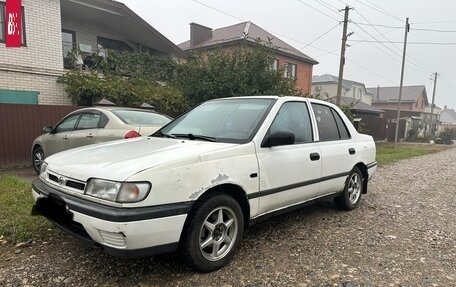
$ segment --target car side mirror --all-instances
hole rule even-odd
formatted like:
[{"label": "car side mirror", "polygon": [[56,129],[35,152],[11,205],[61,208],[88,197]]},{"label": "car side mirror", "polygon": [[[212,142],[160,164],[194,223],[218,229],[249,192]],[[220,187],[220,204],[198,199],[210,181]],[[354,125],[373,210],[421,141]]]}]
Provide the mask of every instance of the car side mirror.
[{"label": "car side mirror", "polygon": [[279,131],[270,134],[265,138],[261,146],[262,147],[270,147],[277,146],[294,144],[295,140],[295,136],[293,132],[287,131]]},{"label": "car side mirror", "polygon": [[53,127],[51,126],[47,126],[49,127],[44,127],[43,129],[43,133],[52,133],[53,129]]}]

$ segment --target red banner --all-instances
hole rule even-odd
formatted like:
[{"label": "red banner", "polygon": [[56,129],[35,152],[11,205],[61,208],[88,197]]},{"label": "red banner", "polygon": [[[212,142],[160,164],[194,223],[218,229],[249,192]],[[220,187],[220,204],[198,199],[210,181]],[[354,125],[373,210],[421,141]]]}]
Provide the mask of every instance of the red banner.
[{"label": "red banner", "polygon": [[6,0],[6,42],[6,47],[21,47],[22,31],[22,19],[21,4],[21,0]]}]

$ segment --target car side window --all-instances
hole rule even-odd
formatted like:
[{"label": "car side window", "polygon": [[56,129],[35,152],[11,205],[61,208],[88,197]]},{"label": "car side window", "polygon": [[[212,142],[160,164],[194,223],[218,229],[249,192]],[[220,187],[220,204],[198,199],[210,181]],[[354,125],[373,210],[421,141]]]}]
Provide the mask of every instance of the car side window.
[{"label": "car side window", "polygon": [[302,143],[308,143],[313,141],[312,126],[310,116],[306,102],[287,102],[282,105],[273,122],[270,127],[268,134],[281,131],[288,131],[294,133],[295,137],[295,144]]},{"label": "car side window", "polygon": [[92,129],[97,129],[101,116],[100,114],[90,113],[85,113],[83,114],[82,114],[76,128],[77,130]]},{"label": "car side window", "polygon": [[332,113],[335,118],[339,133],[340,137],[340,139],[349,139],[350,137],[349,131],[348,130],[346,126],[339,113],[335,110],[331,108]]},{"label": "car side window", "polygon": [[325,105],[319,104],[314,104],[313,102],[312,106],[315,117],[317,122],[317,126],[319,133],[320,141],[324,141],[339,140],[340,138],[338,127],[335,119],[330,107]]},{"label": "car side window", "polygon": [[80,115],[81,114],[75,114],[77,115],[72,115],[64,119],[59,125],[55,127],[54,132],[54,133],[58,133],[72,130],[74,129],[76,122],[77,122]]},{"label": "car side window", "polygon": [[109,121],[109,119],[106,115],[102,113],[101,116],[100,123],[99,121],[98,128],[105,128],[105,127]]}]

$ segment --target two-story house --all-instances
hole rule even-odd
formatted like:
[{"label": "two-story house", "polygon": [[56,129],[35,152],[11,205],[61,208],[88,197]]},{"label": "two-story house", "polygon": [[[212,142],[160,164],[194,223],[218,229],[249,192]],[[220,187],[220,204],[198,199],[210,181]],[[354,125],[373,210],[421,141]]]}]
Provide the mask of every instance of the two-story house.
[{"label": "two-story house", "polygon": [[[424,85],[418,85],[414,86],[403,86],[402,93],[400,111],[400,118],[405,121],[404,134],[399,136],[406,138],[406,132],[410,129],[415,129],[418,134],[429,135],[429,131],[434,131],[438,129],[439,119],[439,107],[433,109],[432,130],[430,126],[431,110],[428,100],[426,89]],[[385,111],[385,118],[393,122],[396,122],[399,97],[399,91],[400,87],[396,86],[391,87],[376,87],[368,88],[373,94],[372,105]]]},{"label": "two-story house", "polygon": [[295,80],[296,86],[304,95],[311,93],[311,85],[313,65],[318,64],[318,62],[260,27],[249,21],[233,25],[216,29],[209,28],[195,23],[190,23],[190,40],[180,44],[178,46],[185,51],[210,51],[214,49],[229,49],[234,46],[240,45],[245,43],[250,44],[254,43],[259,39],[264,42],[268,42],[270,40],[275,49],[275,59],[273,65],[274,70],[281,66],[284,71],[284,76]]},{"label": "two-story house", "polygon": [[135,51],[180,58],[185,56],[183,51],[122,3],[110,0],[22,0],[23,10],[23,27],[22,48],[5,48],[5,0],[0,0],[0,103],[33,104],[57,104],[62,105],[71,104],[70,100],[65,96],[63,84],[57,83],[57,79],[65,72],[66,59],[73,51],[77,51],[78,60],[83,56],[93,53],[104,54],[108,50]]},{"label": "two-story house", "polygon": [[[335,98],[337,95],[338,77],[333,75],[327,74],[318,76],[318,75],[312,77],[312,95],[321,97],[323,99],[328,99]],[[342,91],[341,96],[343,97],[350,98],[356,101],[359,101],[368,105],[372,105],[372,92],[367,90],[364,84],[360,82],[344,79],[342,81]]]}]

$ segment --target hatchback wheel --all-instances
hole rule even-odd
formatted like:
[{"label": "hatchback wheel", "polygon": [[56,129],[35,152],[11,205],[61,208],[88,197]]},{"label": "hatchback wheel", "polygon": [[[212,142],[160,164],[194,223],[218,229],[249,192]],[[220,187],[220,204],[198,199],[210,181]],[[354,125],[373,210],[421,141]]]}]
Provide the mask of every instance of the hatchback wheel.
[{"label": "hatchback wheel", "polygon": [[243,214],[238,202],[230,196],[220,193],[212,193],[195,206],[194,212],[189,214],[190,217],[183,234],[181,250],[184,259],[196,270],[202,272],[208,272],[216,270],[227,264],[232,258],[240,243],[242,237],[244,224]]},{"label": "hatchback wheel", "polygon": [[352,210],[356,208],[359,204],[361,197],[362,192],[363,194],[363,177],[361,171],[355,166],[347,178],[343,193],[334,200],[337,207],[346,210]]},{"label": "hatchback wheel", "polygon": [[35,171],[39,176],[41,166],[45,158],[45,156],[44,152],[41,147],[37,147],[33,150],[32,157],[32,164]]}]

